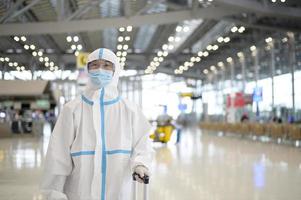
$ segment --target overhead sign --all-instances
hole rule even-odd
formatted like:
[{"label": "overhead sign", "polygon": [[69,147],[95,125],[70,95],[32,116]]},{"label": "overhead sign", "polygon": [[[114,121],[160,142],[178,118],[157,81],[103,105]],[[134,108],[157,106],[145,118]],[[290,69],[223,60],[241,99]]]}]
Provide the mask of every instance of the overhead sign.
[{"label": "overhead sign", "polygon": [[81,51],[77,57],[77,68],[84,68],[86,67],[89,53],[82,52]]}]

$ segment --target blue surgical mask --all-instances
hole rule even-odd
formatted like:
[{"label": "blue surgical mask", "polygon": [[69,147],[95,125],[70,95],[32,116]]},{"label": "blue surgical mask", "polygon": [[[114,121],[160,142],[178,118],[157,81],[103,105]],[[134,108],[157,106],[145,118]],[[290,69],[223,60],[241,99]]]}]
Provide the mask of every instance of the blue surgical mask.
[{"label": "blue surgical mask", "polygon": [[88,73],[91,81],[94,85],[100,88],[102,88],[108,85],[111,81],[113,76],[113,72],[111,71],[100,69],[99,70],[95,70],[91,71]]}]

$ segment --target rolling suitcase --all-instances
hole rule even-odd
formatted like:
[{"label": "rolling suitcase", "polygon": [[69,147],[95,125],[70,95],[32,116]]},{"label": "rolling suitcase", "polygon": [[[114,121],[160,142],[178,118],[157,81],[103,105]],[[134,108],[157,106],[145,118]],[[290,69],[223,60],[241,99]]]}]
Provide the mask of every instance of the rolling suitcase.
[{"label": "rolling suitcase", "polygon": [[[148,200],[148,188],[149,180],[149,176],[146,176],[142,178],[144,183],[143,186],[144,184],[143,195],[143,200]],[[134,183],[133,190],[133,200],[137,200],[137,188],[138,180],[137,182],[135,177],[136,175],[140,177],[137,173],[133,173],[132,178],[133,176],[133,185]]]}]

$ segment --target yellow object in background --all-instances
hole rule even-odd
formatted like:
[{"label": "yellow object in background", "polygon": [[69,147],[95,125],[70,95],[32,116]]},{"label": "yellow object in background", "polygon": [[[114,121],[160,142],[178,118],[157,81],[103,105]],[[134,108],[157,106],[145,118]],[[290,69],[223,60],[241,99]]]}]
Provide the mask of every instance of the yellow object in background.
[{"label": "yellow object in background", "polygon": [[174,129],[174,126],[170,125],[165,125],[167,126],[158,126],[153,134],[150,135],[150,138],[154,140],[156,143],[156,141],[164,143],[166,143],[170,140],[172,133]]},{"label": "yellow object in background", "polygon": [[193,95],[193,93],[189,92],[191,93],[180,93],[180,97],[192,97]]},{"label": "yellow object in background", "polygon": [[89,53],[85,52],[80,52],[78,56],[77,57],[77,68],[81,69],[86,67],[87,63],[87,61]]}]

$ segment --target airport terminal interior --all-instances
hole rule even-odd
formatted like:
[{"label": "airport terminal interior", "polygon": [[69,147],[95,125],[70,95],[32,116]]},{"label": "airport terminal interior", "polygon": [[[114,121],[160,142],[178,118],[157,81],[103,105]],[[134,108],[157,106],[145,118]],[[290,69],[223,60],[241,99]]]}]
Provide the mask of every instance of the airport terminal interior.
[{"label": "airport terminal interior", "polygon": [[[169,200],[301,200],[301,0],[0,0],[0,200],[75,200],[118,200],[109,196],[109,189],[119,194],[120,187],[105,187],[106,182],[117,179],[113,174],[105,176],[104,168],[121,168],[128,165],[128,171],[134,172],[137,168],[130,168],[125,159],[121,165],[108,166],[105,159],[118,158],[126,150],[114,150],[116,155],[97,154],[97,150],[76,155],[70,149],[82,136],[76,134],[101,135],[99,142],[105,150],[107,134],[119,130],[116,134],[123,138],[132,123],[118,123],[128,119],[121,109],[129,102],[141,111],[151,126],[150,131],[141,133],[153,150],[153,158],[149,167],[144,167],[143,162],[138,165],[149,171],[149,184],[138,184],[132,180],[117,184],[137,186],[138,199]],[[72,159],[72,167],[66,179],[76,173],[76,159],[83,159],[100,157],[102,168],[93,172],[101,175],[102,182],[96,182],[102,194],[94,198],[71,197],[67,194],[62,198],[45,197],[41,188],[45,173],[52,174],[45,169],[55,168],[57,162],[46,162],[47,149],[52,138],[57,139],[59,144],[64,143],[69,132],[76,135],[66,150],[71,154],[62,160]],[[99,64],[98,75],[91,75],[91,57],[93,50],[108,63],[113,63],[113,76],[107,84],[100,84],[100,91],[109,91],[118,71],[118,99],[108,102],[88,100],[84,95],[96,76],[109,71],[102,69],[105,64]],[[86,133],[79,132],[70,121],[75,115],[61,114],[76,102],[75,111],[80,110],[80,125],[88,123],[98,126],[111,124],[112,129],[97,131],[86,125]],[[114,62],[105,56],[109,49],[116,54]],[[98,115],[102,118],[98,125],[88,120]],[[136,146],[132,146],[129,159],[135,160]],[[49,150],[60,152],[61,147],[53,145]],[[116,136],[111,144],[125,141]],[[134,112],[132,120],[144,120]],[[120,195],[119,200],[131,199],[126,195]],[[104,113],[112,115],[103,122]],[[130,189],[129,196],[133,197],[134,189]],[[69,182],[62,186],[64,193]],[[101,83],[108,76],[101,76]],[[94,112],[97,104],[101,109]],[[104,103],[112,104],[104,108]],[[81,185],[90,184],[82,181]],[[109,109],[120,109],[113,112]]]}]

